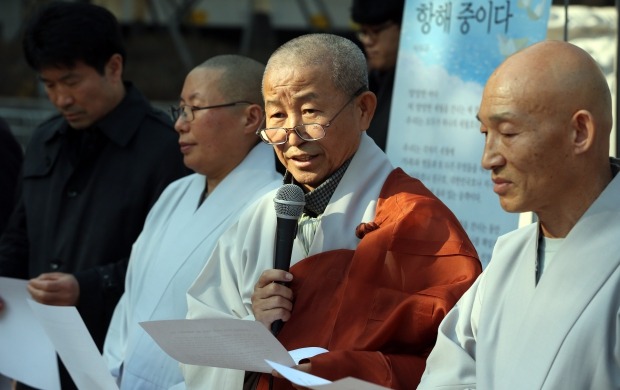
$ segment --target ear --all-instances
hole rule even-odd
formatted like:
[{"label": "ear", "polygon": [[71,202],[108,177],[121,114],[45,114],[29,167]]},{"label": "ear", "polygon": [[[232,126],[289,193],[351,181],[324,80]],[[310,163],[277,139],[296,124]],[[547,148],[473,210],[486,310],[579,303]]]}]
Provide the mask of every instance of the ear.
[{"label": "ear", "polygon": [[123,65],[123,57],[117,53],[112,55],[106,64],[105,71],[107,76],[114,80],[122,81]]},{"label": "ear", "polygon": [[373,92],[369,91],[364,91],[357,99],[357,106],[359,110],[359,117],[360,131],[366,131],[369,127],[375,111],[377,104],[377,100],[376,96]]},{"label": "ear", "polygon": [[243,115],[244,127],[244,134],[255,134],[258,129],[263,125],[264,119],[264,112],[261,106],[257,104],[252,104],[245,108],[245,115]]},{"label": "ear", "polygon": [[575,154],[582,154],[591,149],[594,142],[596,131],[595,121],[593,115],[588,111],[583,109],[578,111],[571,117],[572,137],[572,141]]}]

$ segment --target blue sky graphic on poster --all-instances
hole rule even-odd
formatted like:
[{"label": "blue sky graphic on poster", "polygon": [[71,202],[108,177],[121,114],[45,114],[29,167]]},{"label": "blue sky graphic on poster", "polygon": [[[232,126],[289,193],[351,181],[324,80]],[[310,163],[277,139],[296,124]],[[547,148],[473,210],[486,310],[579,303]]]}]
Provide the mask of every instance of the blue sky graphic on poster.
[{"label": "blue sky graphic on poster", "polygon": [[551,2],[547,0],[493,1],[430,1],[406,0],[392,104],[387,153],[393,163],[419,179],[447,204],[460,220],[476,247],[485,266],[490,259],[493,247],[498,236],[518,227],[518,215],[506,213],[501,209],[497,196],[493,191],[489,173],[481,168],[480,161],[484,143],[476,117],[484,85],[491,72],[510,54],[545,38]]}]

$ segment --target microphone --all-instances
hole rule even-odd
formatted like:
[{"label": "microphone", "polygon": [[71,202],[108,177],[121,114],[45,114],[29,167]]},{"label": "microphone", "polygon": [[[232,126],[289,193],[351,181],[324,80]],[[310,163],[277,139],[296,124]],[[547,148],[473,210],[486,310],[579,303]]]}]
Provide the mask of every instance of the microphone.
[{"label": "microphone", "polygon": [[[297,231],[298,220],[302,213],[305,204],[305,200],[303,191],[299,186],[292,184],[284,184],[276,193],[274,200],[274,205],[277,218],[277,225],[275,241],[274,268],[287,271],[289,270],[293,244]],[[271,328],[273,334],[276,335],[284,324],[280,319],[272,323]]]}]

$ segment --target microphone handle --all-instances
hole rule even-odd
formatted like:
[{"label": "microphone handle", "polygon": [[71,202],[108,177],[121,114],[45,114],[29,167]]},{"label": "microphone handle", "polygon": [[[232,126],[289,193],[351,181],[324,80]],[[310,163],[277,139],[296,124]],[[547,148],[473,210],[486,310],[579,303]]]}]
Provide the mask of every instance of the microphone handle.
[{"label": "microphone handle", "polygon": [[[284,324],[285,323],[281,320],[277,320],[271,323],[271,331],[274,336],[278,336],[277,335],[283,326]],[[287,284],[288,283],[280,282],[275,282],[286,286]]]},{"label": "microphone handle", "polygon": [[275,320],[271,325],[271,331],[274,336],[278,336],[277,335],[283,326],[284,324],[282,320]]},{"label": "microphone handle", "polygon": [[[290,219],[277,217],[277,230],[275,248],[274,268],[288,271],[290,266],[290,260],[292,253],[293,242],[297,233],[297,219]],[[276,320],[271,325],[271,331],[273,335],[277,335],[283,326],[284,324],[282,320]],[[279,283],[285,285],[287,283],[278,282]]]},{"label": "microphone handle", "polygon": [[292,254],[293,243],[297,233],[297,229],[298,219],[290,219],[277,217],[277,225],[274,260],[274,268],[277,269],[288,271],[290,267],[291,256]]}]

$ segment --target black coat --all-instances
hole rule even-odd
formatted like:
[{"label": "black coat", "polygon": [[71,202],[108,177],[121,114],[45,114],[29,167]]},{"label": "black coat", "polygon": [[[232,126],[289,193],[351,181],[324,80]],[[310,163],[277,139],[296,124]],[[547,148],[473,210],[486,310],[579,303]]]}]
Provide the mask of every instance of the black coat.
[{"label": "black coat", "polygon": [[[167,115],[151,107],[142,95],[128,83],[126,97],[114,110],[90,129],[77,131],[70,129],[62,116],[56,116],[45,122],[36,129],[26,150],[24,161],[22,188],[17,207],[0,242],[0,275],[28,279],[46,272],[72,273],[79,281],[80,295],[77,308],[97,345],[101,350],[114,308],[123,292],[126,269],[132,245],[141,231],[148,212],[166,186],[172,181],[189,173],[183,163],[176,134]],[[62,389],[70,388],[66,374],[61,370]]]},{"label": "black coat", "polygon": [[19,174],[21,168],[23,157],[23,153],[21,147],[11,132],[9,126],[4,120],[0,119],[0,234],[2,233],[15,206],[16,200],[16,193]]},{"label": "black coat", "polygon": [[370,90],[376,94],[377,98],[377,106],[373,118],[369,127],[367,133],[384,152],[386,147],[391,107],[393,89],[395,74],[395,69],[380,73],[376,71],[369,72],[369,84]]}]

